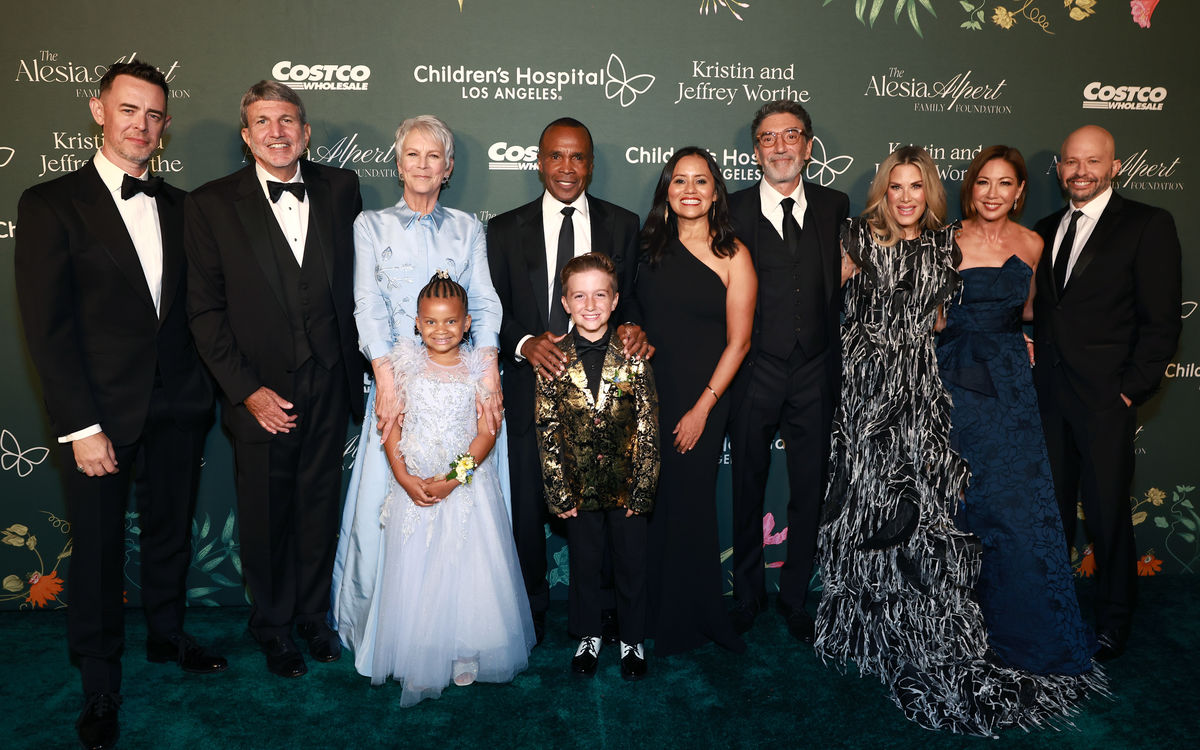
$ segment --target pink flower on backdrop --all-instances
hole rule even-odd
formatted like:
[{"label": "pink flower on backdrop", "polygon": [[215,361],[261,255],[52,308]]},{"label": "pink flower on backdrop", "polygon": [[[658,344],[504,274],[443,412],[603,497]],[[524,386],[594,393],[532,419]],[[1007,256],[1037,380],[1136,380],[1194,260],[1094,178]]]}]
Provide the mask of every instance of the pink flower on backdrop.
[{"label": "pink flower on backdrop", "polygon": [[1132,19],[1142,28],[1149,28],[1151,25],[1151,16],[1160,0],[1132,0],[1130,1]]},{"label": "pink flower on backdrop", "polygon": [[[763,518],[763,542],[764,546],[770,546],[780,544],[787,539],[788,530],[786,526],[780,531],[776,533],[772,533],[775,527],[775,521],[773,513],[767,512]],[[766,568],[777,568],[783,565],[782,561],[766,563]]]}]

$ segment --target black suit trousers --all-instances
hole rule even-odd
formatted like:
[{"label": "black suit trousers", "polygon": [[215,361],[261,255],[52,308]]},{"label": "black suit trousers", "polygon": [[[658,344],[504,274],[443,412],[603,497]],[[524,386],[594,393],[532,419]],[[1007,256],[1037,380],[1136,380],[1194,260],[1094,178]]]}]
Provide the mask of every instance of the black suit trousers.
[{"label": "black suit trousers", "polygon": [[1136,407],[1126,407],[1117,395],[1111,407],[1098,410],[1090,408],[1080,399],[1062,370],[1048,365],[1038,365],[1052,370],[1038,378],[1040,408],[1054,484],[1068,547],[1074,546],[1077,525],[1076,500],[1082,503],[1086,529],[1091,539],[1096,566],[1096,614],[1098,631],[1111,630],[1129,626],[1136,600],[1136,547],[1131,518],[1129,500],[1134,468],[1134,438],[1136,427]]},{"label": "black suit trousers", "polygon": [[647,518],[642,515],[627,516],[624,507],[601,511],[580,511],[576,517],[565,520],[570,558],[569,605],[569,632],[579,637],[601,636],[602,614],[610,597],[605,590],[608,579],[604,572],[606,562],[611,563],[611,574],[621,641],[632,645],[643,641],[645,637],[646,607],[646,556]]},{"label": "black suit trousers", "polygon": [[830,434],[834,402],[829,374],[831,349],[808,360],[797,346],[788,358],[781,358],[759,351],[745,364],[734,385],[730,426],[732,473],[733,592],[736,599],[760,610],[766,605],[763,535],[764,498],[771,456],[770,447],[778,430],[785,444],[789,491],[787,510],[787,556],[780,577],[780,600],[796,609],[803,608],[814,564],[819,510],[827,483]]},{"label": "black suit trousers", "polygon": [[326,622],[330,599],[331,579],[338,532],[344,447],[350,411],[342,361],[328,371],[310,359],[294,373],[292,393],[280,394],[294,405],[288,413],[297,414],[297,426],[289,432],[277,434],[267,442],[250,442],[234,439],[240,534],[244,577],[253,599],[249,630],[260,643],[274,637],[290,637],[293,624]]},{"label": "black suit trousers", "polygon": [[508,442],[513,534],[523,578],[532,613],[544,613],[549,605],[549,587],[546,576],[547,572],[545,526],[549,516],[545,501],[541,462],[536,431],[531,425],[527,431],[509,430]]},{"label": "black suit trousers", "polygon": [[124,646],[124,593],[130,585],[123,577],[127,551],[125,514],[131,483],[134,487],[141,579],[141,597],[151,640],[163,640],[182,631],[186,600],[186,578],[191,559],[191,524],[207,423],[181,427],[172,417],[165,391],[157,384],[152,393],[146,424],[135,443],[115,447],[119,472],[101,477],[89,477],[77,471],[71,444],[61,444],[58,453],[73,542],[69,573],[68,643],[73,657],[79,661],[84,693],[121,691],[121,656]]}]

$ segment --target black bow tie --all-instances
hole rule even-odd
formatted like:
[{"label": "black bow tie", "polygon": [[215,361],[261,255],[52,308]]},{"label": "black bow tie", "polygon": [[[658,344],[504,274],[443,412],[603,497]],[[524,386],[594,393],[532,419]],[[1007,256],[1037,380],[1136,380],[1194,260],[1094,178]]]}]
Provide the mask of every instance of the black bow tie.
[{"label": "black bow tie", "polygon": [[123,200],[127,200],[140,193],[143,193],[149,197],[154,198],[160,191],[164,181],[162,177],[154,176],[144,180],[138,179],[126,173],[123,177],[121,187],[121,196]]},{"label": "black bow tie", "polygon": [[608,347],[608,342],[603,338],[597,341],[590,341],[582,337],[576,337],[576,351],[577,355],[581,355],[586,352],[593,351],[605,352]]},{"label": "black bow tie", "polygon": [[273,203],[278,201],[284,191],[292,193],[299,202],[305,200],[305,187],[303,183],[299,182],[292,182],[286,183],[275,181],[268,181],[267,184],[270,198]]}]

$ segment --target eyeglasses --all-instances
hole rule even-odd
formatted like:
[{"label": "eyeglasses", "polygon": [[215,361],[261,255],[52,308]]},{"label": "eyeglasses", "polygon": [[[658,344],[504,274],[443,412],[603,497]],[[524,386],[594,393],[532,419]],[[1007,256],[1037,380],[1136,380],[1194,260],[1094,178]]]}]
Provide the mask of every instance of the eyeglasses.
[{"label": "eyeglasses", "polygon": [[775,145],[778,138],[782,137],[784,143],[788,145],[793,145],[801,141],[807,135],[803,131],[797,128],[790,128],[779,133],[768,131],[759,133],[756,137],[758,144],[765,148],[769,148]]}]

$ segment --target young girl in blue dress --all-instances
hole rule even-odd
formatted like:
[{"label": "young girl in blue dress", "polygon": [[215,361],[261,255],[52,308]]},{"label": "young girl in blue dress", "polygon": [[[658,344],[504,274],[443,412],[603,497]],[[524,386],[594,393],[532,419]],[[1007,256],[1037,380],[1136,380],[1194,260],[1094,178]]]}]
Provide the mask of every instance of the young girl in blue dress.
[{"label": "young girl in blue dress", "polygon": [[525,669],[535,635],[509,521],[494,462],[488,458],[496,440],[477,413],[476,394],[491,362],[463,341],[470,326],[465,289],[440,271],[418,294],[416,328],[422,343],[404,339],[391,351],[397,395],[404,407],[402,425],[383,444],[393,473],[380,517],[384,536],[382,583],[375,593],[380,606],[369,675],[374,685],[392,678],[403,684],[402,707],[439,695],[452,682],[463,687],[477,681],[506,682]]}]

